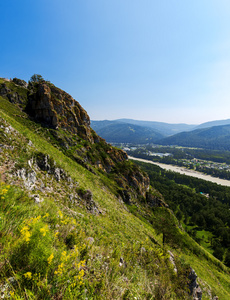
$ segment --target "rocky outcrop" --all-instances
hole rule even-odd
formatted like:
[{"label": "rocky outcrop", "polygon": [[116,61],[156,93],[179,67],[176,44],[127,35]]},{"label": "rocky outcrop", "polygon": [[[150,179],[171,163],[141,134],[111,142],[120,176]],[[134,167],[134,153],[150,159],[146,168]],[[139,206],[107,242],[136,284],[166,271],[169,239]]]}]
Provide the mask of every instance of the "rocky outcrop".
[{"label": "rocky outcrop", "polygon": [[88,115],[84,109],[80,105],[77,101],[73,99],[70,95],[54,86],[54,85],[43,82],[32,86],[30,96],[29,94],[27,109],[28,113],[38,121],[43,123],[48,126],[56,129],[61,128],[79,136],[93,143],[94,141],[92,134],[92,131],[90,127],[90,119]]},{"label": "rocky outcrop", "polygon": [[91,213],[97,215],[97,214],[101,214],[102,212],[99,208],[98,206],[93,199],[93,195],[91,191],[89,190],[85,190],[80,189],[78,193],[80,197],[84,202],[84,204],[87,210]]},{"label": "rocky outcrop", "polygon": [[24,104],[26,100],[25,96],[21,94],[16,91],[12,90],[6,83],[2,83],[1,85],[0,83],[0,96],[7,98],[11,103],[18,104]]},{"label": "rocky outcrop", "polygon": [[[64,152],[76,161],[93,173],[94,173],[94,167],[112,175],[113,179],[115,179],[122,191],[120,194],[123,200],[128,203],[131,198],[146,197],[148,193],[150,184],[149,177],[133,164],[128,162],[128,157],[126,153],[120,149],[117,149],[108,144],[91,129],[90,124],[90,119],[87,113],[76,100],[66,92],[56,87],[49,82],[42,80],[38,82],[29,82],[28,87],[25,81],[15,78],[11,81],[2,83],[0,87],[0,94],[8,98],[11,102],[15,103],[33,119],[49,129],[49,133],[53,136],[54,143]],[[41,170],[46,171],[53,174],[58,182],[66,176],[61,170],[54,166],[50,166],[47,157],[36,157],[37,164]],[[33,184],[30,174],[28,174],[23,169],[18,176],[27,181],[31,189]],[[148,195],[150,204],[157,201],[149,196]]]},{"label": "rocky outcrop", "polygon": [[195,272],[191,267],[190,270],[190,271],[188,279],[189,279],[189,286],[190,294],[192,295],[193,299],[194,300],[202,300],[202,291],[197,282],[197,276]]},{"label": "rocky outcrop", "polygon": [[147,202],[150,207],[168,207],[167,203],[165,203],[165,202],[162,195],[161,195],[158,191],[156,195],[156,190],[151,189],[149,192],[147,192],[146,198]]},{"label": "rocky outcrop", "polygon": [[36,179],[37,175],[35,171],[31,169],[32,170],[27,170],[24,168],[17,170],[16,175],[16,176],[20,178],[24,181],[24,185],[26,189],[31,190],[34,188],[36,181]]},{"label": "rocky outcrop", "polygon": [[146,199],[149,191],[150,185],[150,181],[148,176],[138,167],[129,161],[122,161],[124,162],[117,163],[112,169],[110,176],[116,181],[120,188],[118,192],[122,200],[127,204],[134,204],[140,200]]},{"label": "rocky outcrop", "polygon": [[29,87],[28,86],[28,83],[25,81],[17,78],[13,78],[13,80],[12,81],[16,84],[25,88]]}]

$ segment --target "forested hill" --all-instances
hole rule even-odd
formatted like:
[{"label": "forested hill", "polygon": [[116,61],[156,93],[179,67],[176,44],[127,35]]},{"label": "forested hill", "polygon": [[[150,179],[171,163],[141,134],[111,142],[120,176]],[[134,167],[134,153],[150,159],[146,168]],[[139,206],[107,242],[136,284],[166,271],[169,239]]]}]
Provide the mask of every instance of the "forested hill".
[{"label": "forested hill", "polygon": [[176,124],[163,122],[151,121],[145,121],[129,119],[119,119],[116,121],[124,122],[130,124],[151,128],[157,131],[166,136],[168,136],[179,133],[179,132],[188,131],[195,129],[196,125],[187,124],[183,123],[174,123]]},{"label": "forested hill", "polygon": [[227,120],[218,120],[206,122],[199,125],[194,128],[195,129],[209,128],[214,126],[218,126],[229,125],[230,123],[230,119],[225,119]]},{"label": "forested hill", "polygon": [[103,138],[108,142],[115,143],[132,143],[139,144],[154,143],[158,140],[164,137],[164,135],[153,129],[149,127],[145,127],[137,125],[131,124],[115,121],[92,121],[91,124],[92,128]]},{"label": "forested hill", "polygon": [[166,145],[175,145],[187,147],[193,147],[209,149],[222,150],[230,150],[230,125],[224,125],[220,126],[214,126],[210,128],[206,128],[194,130],[190,132],[183,132],[163,139],[158,141],[159,144]]},{"label": "forested hill", "polygon": [[[118,119],[110,121],[109,120],[97,121],[91,121],[91,125],[94,130],[108,141],[114,138],[119,142],[126,140],[123,142],[132,142],[136,143],[145,141],[145,143],[154,142],[158,139],[172,135],[180,132],[193,130],[196,125],[180,124],[171,124],[163,122],[149,121],[144,121],[129,119]],[[121,124],[123,124],[124,131],[119,129],[121,129]],[[113,135],[115,132],[115,137]]]}]

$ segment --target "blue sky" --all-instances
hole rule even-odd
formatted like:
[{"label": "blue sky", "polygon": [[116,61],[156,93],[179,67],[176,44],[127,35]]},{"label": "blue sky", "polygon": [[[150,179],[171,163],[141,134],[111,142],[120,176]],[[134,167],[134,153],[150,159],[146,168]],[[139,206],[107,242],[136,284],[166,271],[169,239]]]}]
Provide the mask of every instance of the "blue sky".
[{"label": "blue sky", "polygon": [[45,78],[72,95],[87,111],[91,119],[96,120],[127,118],[174,123],[184,123],[197,124],[213,120],[230,118],[230,0],[224,0],[121,0],[7,0],[0,3],[1,16],[0,77],[12,78],[17,77],[28,81],[33,74],[40,74]]}]

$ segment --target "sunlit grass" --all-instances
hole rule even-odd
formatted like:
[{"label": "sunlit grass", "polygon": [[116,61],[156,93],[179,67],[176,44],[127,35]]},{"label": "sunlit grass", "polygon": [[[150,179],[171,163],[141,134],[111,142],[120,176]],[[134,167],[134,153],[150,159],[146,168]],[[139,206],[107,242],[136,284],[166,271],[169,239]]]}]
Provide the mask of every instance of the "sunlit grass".
[{"label": "sunlit grass", "polygon": [[[33,198],[25,191],[16,186],[1,183],[0,190],[0,286],[7,287],[5,294],[13,299],[165,299],[189,299],[187,273],[190,265],[195,269],[199,277],[210,285],[210,289],[222,299],[229,299],[230,285],[230,279],[227,268],[195,242],[174,223],[177,233],[181,238],[180,246],[173,238],[168,244],[162,245],[162,233],[157,234],[153,226],[153,219],[156,224],[161,222],[159,210],[152,210],[151,214],[143,207],[125,205],[119,201],[115,192],[118,187],[114,181],[101,173],[93,174],[72,160],[27,125],[31,122],[27,119],[25,123],[19,122],[15,115],[23,114],[14,106],[0,97],[1,103],[0,116],[10,123],[19,133],[33,144],[28,155],[33,156],[35,151],[47,154],[78,183],[78,188],[90,189],[94,200],[103,212],[98,215],[91,214],[81,207],[71,206],[61,197],[61,193],[56,191],[53,196],[41,192],[44,201],[38,204],[34,203]],[[174,253],[178,271],[176,275],[170,262],[168,249]],[[19,164],[26,165],[28,157],[21,154]],[[67,191],[64,182],[58,186],[58,191]],[[39,176],[45,181],[45,175],[37,171]],[[208,293],[204,291],[203,299],[207,299]],[[24,139],[20,145],[26,147]],[[42,132],[42,128],[38,126],[38,132]],[[200,233],[208,239],[205,232]],[[53,182],[54,190],[57,184]]]}]

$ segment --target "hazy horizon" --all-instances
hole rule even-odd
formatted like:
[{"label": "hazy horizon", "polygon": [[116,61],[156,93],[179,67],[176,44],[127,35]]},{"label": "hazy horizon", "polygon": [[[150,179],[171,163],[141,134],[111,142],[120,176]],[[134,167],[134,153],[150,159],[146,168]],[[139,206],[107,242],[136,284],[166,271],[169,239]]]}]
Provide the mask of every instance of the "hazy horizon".
[{"label": "hazy horizon", "polygon": [[70,0],[66,1],[62,0],[18,1],[1,1],[0,7],[2,12],[0,23],[2,29],[2,44],[0,49],[1,77],[11,78],[17,77],[28,81],[33,74],[39,74],[73,96],[88,113],[92,120],[111,120],[124,118],[171,123],[200,124],[206,122],[230,118],[230,50],[230,2],[226,0],[214,1],[215,0],[189,1],[179,0],[175,2],[168,0],[159,1],[149,0],[109,0],[88,0],[82,1]]},{"label": "hazy horizon", "polygon": [[201,124],[197,124],[181,123],[171,123],[162,121],[148,120],[142,120],[130,118],[125,118],[109,119],[94,119],[90,118],[91,121],[115,121],[124,119],[128,119],[137,121],[141,121],[154,122],[164,123],[175,124],[185,124],[192,125],[196,126]]},{"label": "hazy horizon", "polygon": [[178,122],[171,123],[166,121],[146,120],[144,120],[129,118],[125,118],[109,119],[94,119],[90,118],[91,121],[115,121],[125,119],[136,120],[134,121],[155,122],[163,123],[174,124],[184,124],[196,126],[200,125],[204,123],[207,123],[215,121],[225,121],[230,120],[230,118],[228,119],[215,120],[211,120],[195,124],[183,122],[176,123]]}]

